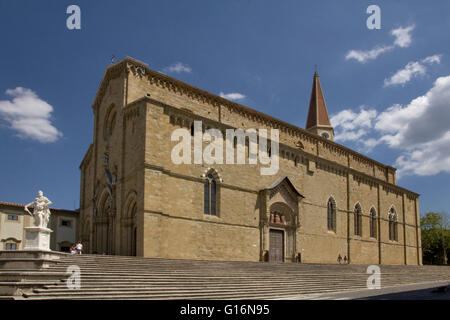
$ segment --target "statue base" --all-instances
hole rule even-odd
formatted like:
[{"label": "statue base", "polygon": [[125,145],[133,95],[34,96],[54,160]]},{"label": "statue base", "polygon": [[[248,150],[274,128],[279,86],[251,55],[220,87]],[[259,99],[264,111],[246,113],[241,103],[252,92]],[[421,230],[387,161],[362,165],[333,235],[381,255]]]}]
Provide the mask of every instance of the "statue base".
[{"label": "statue base", "polygon": [[53,232],[51,229],[40,227],[32,226],[34,227],[28,227],[24,228],[26,232],[25,236],[26,240],[24,250],[35,250],[50,251],[50,233]]}]

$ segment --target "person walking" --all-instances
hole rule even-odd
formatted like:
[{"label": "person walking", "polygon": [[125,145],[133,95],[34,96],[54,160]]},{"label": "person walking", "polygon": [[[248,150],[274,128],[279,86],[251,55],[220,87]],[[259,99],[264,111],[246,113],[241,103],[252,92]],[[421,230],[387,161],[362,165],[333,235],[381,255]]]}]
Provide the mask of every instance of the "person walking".
[{"label": "person walking", "polygon": [[340,254],[339,253],[337,260],[339,264],[341,264],[342,258]]},{"label": "person walking", "polygon": [[81,242],[82,241],[78,241],[76,245],[76,248],[77,254],[81,255],[83,250],[83,246]]},{"label": "person walking", "polygon": [[343,262],[344,260],[344,264],[347,264],[348,260],[345,254],[344,258]]}]

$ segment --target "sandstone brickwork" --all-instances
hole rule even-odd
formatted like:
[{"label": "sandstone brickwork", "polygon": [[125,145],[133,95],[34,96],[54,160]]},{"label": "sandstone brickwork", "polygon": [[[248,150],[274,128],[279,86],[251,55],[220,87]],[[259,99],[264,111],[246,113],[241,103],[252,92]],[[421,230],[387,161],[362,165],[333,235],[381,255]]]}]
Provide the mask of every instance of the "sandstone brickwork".
[{"label": "sandstone brickwork", "polygon": [[[272,230],[283,231],[283,262],[296,262],[300,254],[301,262],[336,263],[338,254],[349,257],[350,263],[391,264],[407,264],[416,265],[422,263],[418,194],[395,185],[395,168],[385,165],[313,133],[199,89],[149,69],[145,64],[129,57],[107,68],[93,105],[94,117],[93,141],[81,164],[80,235],[88,252],[183,259],[259,261],[267,260],[271,245]],[[280,133],[280,168],[276,175],[260,175],[261,164],[174,164],[171,159],[171,149],[179,142],[171,141],[171,133],[178,128],[190,129],[194,121],[202,121],[204,128],[216,128],[225,133],[225,129],[278,129]],[[209,173],[216,183],[216,215],[204,214],[205,182]],[[335,229],[327,230],[327,203],[332,198],[335,205]],[[361,235],[354,235],[354,211],[357,204],[361,209]],[[389,239],[389,214],[392,208],[396,215],[396,239]],[[370,209],[376,212],[376,237],[370,237]]]}]

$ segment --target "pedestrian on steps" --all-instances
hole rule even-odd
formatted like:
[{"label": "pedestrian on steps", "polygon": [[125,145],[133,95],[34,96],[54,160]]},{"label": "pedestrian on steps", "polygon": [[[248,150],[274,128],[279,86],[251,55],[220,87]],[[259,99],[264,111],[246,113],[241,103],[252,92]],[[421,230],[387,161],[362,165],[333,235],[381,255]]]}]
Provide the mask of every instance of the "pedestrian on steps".
[{"label": "pedestrian on steps", "polygon": [[81,255],[83,250],[83,246],[81,242],[82,241],[78,241],[76,245],[76,248],[77,254]]}]

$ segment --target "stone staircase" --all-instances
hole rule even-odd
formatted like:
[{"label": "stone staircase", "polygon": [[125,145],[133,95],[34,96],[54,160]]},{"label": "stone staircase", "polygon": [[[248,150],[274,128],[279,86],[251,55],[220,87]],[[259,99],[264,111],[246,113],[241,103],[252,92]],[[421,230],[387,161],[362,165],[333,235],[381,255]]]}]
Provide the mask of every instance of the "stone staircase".
[{"label": "stone staircase", "polygon": [[[86,255],[77,256],[65,255],[60,258],[57,263],[40,271],[32,270],[0,270],[0,285],[16,285],[18,289],[16,295],[2,298],[27,299],[201,299],[273,299],[299,297],[314,294],[366,289],[367,273],[367,265],[344,265],[244,262],[237,262],[182,260],[112,256]],[[381,266],[381,288],[410,284],[434,282],[438,285],[450,285],[450,268],[434,266],[387,266]],[[81,271],[81,287],[77,289],[69,289],[67,285],[68,274],[66,269],[72,265],[77,265]]]}]

